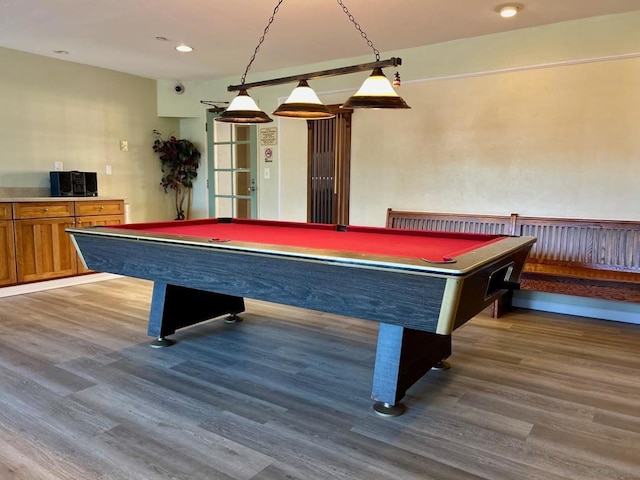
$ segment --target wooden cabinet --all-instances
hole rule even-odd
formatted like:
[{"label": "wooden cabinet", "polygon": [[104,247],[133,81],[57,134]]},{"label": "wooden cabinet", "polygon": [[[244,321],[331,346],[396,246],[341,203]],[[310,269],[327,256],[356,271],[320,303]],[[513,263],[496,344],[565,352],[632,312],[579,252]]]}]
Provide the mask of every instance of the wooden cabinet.
[{"label": "wooden cabinet", "polygon": [[[117,225],[124,223],[124,201],[120,200],[112,201],[94,201],[76,202],[75,211],[76,216],[75,223],[75,227],[83,227]],[[82,262],[78,256],[77,263],[77,274],[91,273],[92,270],[87,269]]]},{"label": "wooden cabinet", "polygon": [[75,226],[74,217],[62,218],[48,218],[15,220],[16,251],[18,283],[21,283],[52,279],[76,274],[77,270],[76,253],[73,245],[64,229]]},{"label": "wooden cabinet", "polygon": [[[65,229],[77,226],[112,225],[124,223],[124,200],[61,200],[60,201],[18,202],[11,204],[0,203],[0,252],[7,262],[3,261],[0,270],[0,285],[32,282],[76,275],[91,272],[82,265],[71,240]],[[7,219],[2,218],[3,206],[9,205]]]},{"label": "wooden cabinet", "polygon": [[9,203],[0,203],[0,286],[14,285],[17,281],[16,274],[15,246],[11,204]]},{"label": "wooden cabinet", "polygon": [[60,201],[56,202],[22,202],[13,204],[13,211],[16,246],[17,278],[19,283],[23,283],[74,275],[77,271],[75,250],[64,229],[75,226],[74,211],[74,203],[70,201]]}]

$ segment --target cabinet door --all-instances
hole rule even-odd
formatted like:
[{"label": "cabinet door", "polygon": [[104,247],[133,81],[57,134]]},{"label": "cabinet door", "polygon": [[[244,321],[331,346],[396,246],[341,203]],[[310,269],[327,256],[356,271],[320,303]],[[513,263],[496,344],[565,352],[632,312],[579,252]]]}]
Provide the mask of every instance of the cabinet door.
[{"label": "cabinet door", "polygon": [[16,283],[16,270],[15,249],[13,227],[12,221],[2,220],[0,223],[0,286],[12,285]]},{"label": "cabinet door", "polygon": [[51,219],[15,220],[15,227],[17,272],[18,282],[29,282],[76,275],[76,253],[70,238],[65,229],[74,226],[74,218],[53,218]]},{"label": "cabinet door", "polygon": [[[117,225],[124,223],[124,215],[92,215],[90,216],[76,217],[76,227],[110,226]],[[79,274],[90,273],[95,271],[86,268],[79,256],[77,262],[77,270]]]}]

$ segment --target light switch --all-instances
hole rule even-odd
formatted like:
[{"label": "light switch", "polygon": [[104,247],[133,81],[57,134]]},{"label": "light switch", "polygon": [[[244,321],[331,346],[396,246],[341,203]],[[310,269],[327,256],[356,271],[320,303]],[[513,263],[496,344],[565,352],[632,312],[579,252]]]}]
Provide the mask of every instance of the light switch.
[{"label": "light switch", "polygon": [[112,166],[110,165],[106,165],[106,170],[105,168],[106,172],[105,171],[106,175],[112,175]]},{"label": "light switch", "polygon": [[264,168],[264,178],[266,179],[270,179],[270,168]]}]

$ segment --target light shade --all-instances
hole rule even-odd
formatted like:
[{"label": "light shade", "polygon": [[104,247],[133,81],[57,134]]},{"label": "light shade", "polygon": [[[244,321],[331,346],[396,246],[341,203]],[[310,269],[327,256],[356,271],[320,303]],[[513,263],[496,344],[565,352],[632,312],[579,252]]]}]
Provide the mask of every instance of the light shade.
[{"label": "light shade", "polygon": [[306,80],[301,80],[296,88],[292,92],[285,102],[278,107],[272,114],[284,117],[310,119],[322,119],[331,118],[335,116],[328,107],[322,104],[315,92],[308,84]]},{"label": "light shade", "polygon": [[341,107],[348,108],[410,108],[407,104],[395,91],[389,81],[383,73],[381,68],[376,67],[368,78],[364,82],[358,91],[345,102]]},{"label": "light shade", "polygon": [[214,119],[215,121],[231,123],[268,123],[274,121],[266,113],[259,109],[256,103],[248,94],[246,90],[240,90],[239,94],[234,98],[227,109]]}]

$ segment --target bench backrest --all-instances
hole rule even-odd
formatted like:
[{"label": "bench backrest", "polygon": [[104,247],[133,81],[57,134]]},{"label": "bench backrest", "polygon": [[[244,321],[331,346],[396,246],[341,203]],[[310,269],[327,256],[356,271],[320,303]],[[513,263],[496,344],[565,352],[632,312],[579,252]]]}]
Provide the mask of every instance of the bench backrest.
[{"label": "bench backrest", "polygon": [[532,248],[529,259],[530,262],[559,264],[609,270],[640,272],[640,222],[557,218],[523,217],[517,216],[515,235],[537,237],[537,241]]},{"label": "bench backrest", "polygon": [[514,214],[506,216],[400,211],[388,208],[386,226],[390,228],[515,235],[520,236],[536,236],[537,240],[527,261],[531,263],[541,263],[640,273],[640,222],[559,218],[525,217]]},{"label": "bench backrest", "polygon": [[386,228],[395,228],[421,230],[446,231],[472,233],[501,234],[512,235],[515,219],[511,216],[483,215],[457,214],[425,212],[400,211],[389,208],[387,212]]}]

